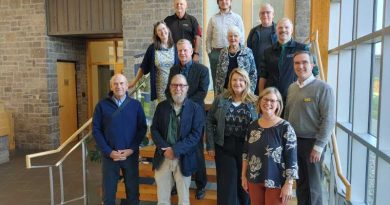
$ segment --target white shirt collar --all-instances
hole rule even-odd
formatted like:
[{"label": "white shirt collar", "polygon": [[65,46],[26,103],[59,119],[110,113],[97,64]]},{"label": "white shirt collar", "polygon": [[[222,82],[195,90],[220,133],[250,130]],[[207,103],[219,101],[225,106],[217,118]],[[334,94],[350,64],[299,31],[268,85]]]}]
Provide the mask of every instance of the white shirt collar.
[{"label": "white shirt collar", "polygon": [[299,88],[303,88],[304,87],[316,79],[312,74],[311,76],[301,83],[300,83],[298,79],[296,82],[299,87]]}]

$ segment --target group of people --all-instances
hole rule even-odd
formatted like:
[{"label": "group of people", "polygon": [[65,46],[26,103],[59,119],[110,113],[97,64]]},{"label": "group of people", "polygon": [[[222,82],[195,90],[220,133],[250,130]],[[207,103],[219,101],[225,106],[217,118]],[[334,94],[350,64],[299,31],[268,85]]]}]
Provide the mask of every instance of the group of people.
[{"label": "group of people", "polygon": [[190,204],[189,191],[192,175],[195,179],[196,189],[195,199],[204,199],[207,180],[204,155],[204,143],[203,136],[205,136],[207,153],[215,159],[217,178],[217,205],[231,205],[286,204],[292,196],[292,184],[297,180],[297,196],[299,205],[322,205],[321,181],[322,177],[321,163],[323,159],[325,148],[334,125],[334,96],[330,86],[317,78],[318,70],[307,46],[292,40],[293,24],[288,18],[283,18],[274,24],[274,8],[268,3],[261,5],[259,13],[261,24],[250,31],[246,46],[244,42],[244,29],[241,17],[231,10],[231,0],[216,0],[220,11],[210,19],[207,29],[206,44],[214,87],[215,98],[210,109],[206,113],[204,101],[206,97],[210,81],[208,68],[199,63],[201,29],[195,17],[187,14],[187,0],[174,0],[175,14],[153,25],[153,42],[148,48],[135,78],[130,82],[121,74],[114,75],[110,80],[111,91],[108,97],[100,101],[96,106],[93,118],[93,134],[102,153],[103,187],[103,204],[115,204],[116,188],[121,169],[126,188],[127,204],[139,204],[138,169],[139,146],[147,130],[145,115],[139,102],[127,96],[127,88],[133,88],[143,75],[150,73],[151,99],[158,102],[154,115],[151,128],[151,135],[156,147],[155,154],[152,162],[157,188],[158,204],[171,204],[172,187],[177,190],[179,205]]}]

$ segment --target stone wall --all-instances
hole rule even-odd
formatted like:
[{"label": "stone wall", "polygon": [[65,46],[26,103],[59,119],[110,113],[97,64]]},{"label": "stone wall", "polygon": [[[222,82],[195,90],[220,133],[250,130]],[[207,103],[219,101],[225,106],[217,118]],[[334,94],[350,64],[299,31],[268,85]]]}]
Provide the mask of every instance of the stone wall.
[{"label": "stone wall", "polygon": [[295,39],[299,42],[304,42],[306,39],[310,34],[310,28],[311,0],[296,0],[295,15],[295,29],[294,27],[295,33]]},{"label": "stone wall", "polygon": [[[45,0],[2,0],[0,3],[0,101],[4,103],[5,109],[14,113],[15,119],[15,139],[17,148],[40,149],[51,149],[59,146],[58,113],[58,103],[56,74],[55,63],[58,59],[80,61],[78,65],[80,77],[82,76],[85,69],[85,46],[83,41],[63,40],[56,38],[51,38],[46,35],[46,31]],[[79,90],[86,89],[86,86],[80,85]]]},{"label": "stone wall", "polygon": [[[145,52],[147,48],[152,42],[153,24],[160,20],[163,20],[165,17],[174,13],[173,4],[173,0],[122,0],[122,15],[124,51],[124,67],[132,69],[133,61],[132,56]],[[203,0],[188,0],[188,13],[196,17],[202,28],[204,28],[202,16]]]}]

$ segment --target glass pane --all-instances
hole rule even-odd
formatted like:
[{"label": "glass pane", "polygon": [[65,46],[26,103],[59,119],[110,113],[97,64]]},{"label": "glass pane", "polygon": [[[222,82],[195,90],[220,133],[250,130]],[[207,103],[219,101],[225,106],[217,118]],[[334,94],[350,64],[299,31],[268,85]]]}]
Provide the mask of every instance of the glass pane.
[{"label": "glass pane", "polygon": [[117,63],[123,63],[123,41],[118,41],[117,44]]},{"label": "glass pane", "polygon": [[383,13],[384,1],[382,0],[378,0],[376,1],[375,14],[375,31],[382,29],[383,21]]},{"label": "glass pane", "polygon": [[113,41],[96,41],[94,42],[90,42],[91,60],[92,63],[106,63],[104,64],[110,63],[114,63],[113,53],[114,43]]},{"label": "glass pane", "polygon": [[374,136],[377,136],[378,119],[379,103],[379,99],[380,77],[381,55],[381,50],[382,44],[383,43],[379,42],[375,44],[374,45],[374,50],[373,63],[371,77],[371,85],[370,114],[370,120],[369,133]]}]

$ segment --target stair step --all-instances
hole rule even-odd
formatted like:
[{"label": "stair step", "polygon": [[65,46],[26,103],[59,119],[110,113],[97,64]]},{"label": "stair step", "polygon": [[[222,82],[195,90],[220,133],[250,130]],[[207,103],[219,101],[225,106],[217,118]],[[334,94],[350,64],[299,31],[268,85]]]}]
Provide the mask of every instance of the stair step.
[{"label": "stair step", "polygon": [[[145,146],[141,148],[140,149],[140,156],[146,158],[153,158],[154,156],[154,154],[156,147],[155,145],[147,145],[149,146]],[[214,157],[210,157],[207,153],[206,151],[204,152],[205,160],[210,161],[214,161]]]},{"label": "stair step", "polygon": [[[217,192],[213,190],[208,190],[206,191],[206,195],[204,199],[200,200],[195,199],[195,191],[194,189],[190,189],[190,204],[193,205],[212,205],[216,204],[217,194]],[[154,185],[140,184],[140,198],[138,198],[142,201],[157,201],[157,189],[156,185]],[[118,183],[116,197],[122,199],[126,198],[124,183]],[[175,195],[171,197],[172,204],[173,203],[177,204],[178,199],[177,195]]]},{"label": "stair step", "polygon": [[[152,170],[152,165],[151,163],[147,164],[141,163],[139,165],[139,173],[140,177],[150,178],[154,178],[154,173]],[[215,183],[216,181],[216,172],[215,168],[208,168],[206,169],[207,177],[208,182],[212,182]]]}]

